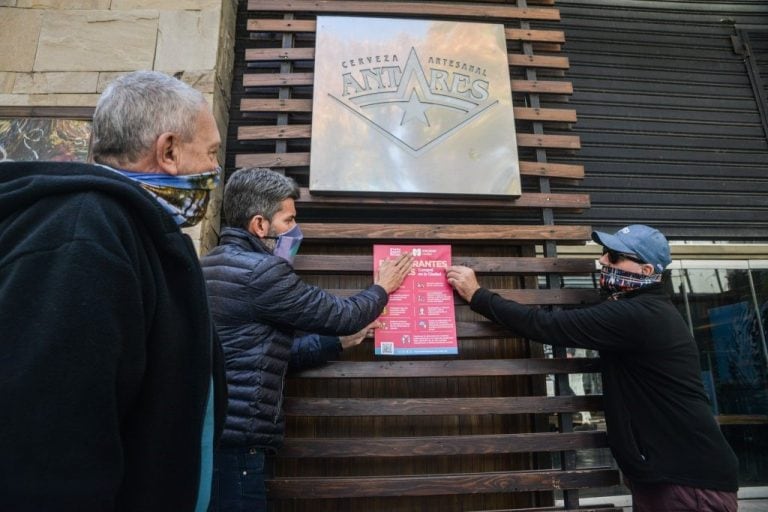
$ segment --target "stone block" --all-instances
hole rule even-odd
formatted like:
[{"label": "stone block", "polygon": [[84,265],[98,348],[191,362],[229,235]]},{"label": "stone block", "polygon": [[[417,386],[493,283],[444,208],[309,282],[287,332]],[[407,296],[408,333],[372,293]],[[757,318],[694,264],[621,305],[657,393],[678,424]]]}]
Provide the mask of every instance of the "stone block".
[{"label": "stone block", "polygon": [[217,8],[221,5],[222,0],[166,0],[161,2],[157,0],[112,0],[111,5],[112,10],[156,9],[161,10],[199,10]]},{"label": "stone block", "polygon": [[35,106],[95,106],[98,99],[99,95],[95,94],[33,94],[31,95],[16,95],[18,96],[27,96],[27,101],[26,105]]},{"label": "stone block", "polygon": [[15,83],[16,73],[10,72],[0,72],[0,94],[11,94]]},{"label": "stone block", "polygon": [[15,7],[16,5],[16,0],[0,0],[0,7]]},{"label": "stone block", "polygon": [[0,7],[0,60],[0,71],[13,71],[28,72],[33,70],[38,41],[44,12],[40,11],[7,7]]},{"label": "stone block", "polygon": [[28,105],[28,95],[2,94],[0,94],[0,105],[5,106],[24,106]]},{"label": "stone block", "polygon": [[108,10],[110,6],[110,0],[16,0],[16,6],[21,8],[42,9],[96,10],[101,9]]},{"label": "stone block", "polygon": [[157,36],[158,18],[157,11],[116,12],[112,11],[46,11],[43,18],[37,55],[34,66],[34,71],[110,71],[148,69],[152,67]]},{"label": "stone block", "polygon": [[98,72],[45,72],[43,73],[20,73],[17,77],[13,92],[16,93],[36,94],[69,93],[81,93],[92,94],[97,92]]},{"label": "stone block", "polygon": [[160,11],[159,32],[154,69],[172,74],[179,71],[188,70],[201,70],[214,69],[216,65],[217,50],[219,45],[220,12],[216,10],[207,10],[203,11]]},{"label": "stone block", "polygon": [[209,70],[186,70],[181,73],[181,76],[175,75],[181,80],[203,93],[213,93],[215,88],[216,80],[215,71],[211,69]]}]

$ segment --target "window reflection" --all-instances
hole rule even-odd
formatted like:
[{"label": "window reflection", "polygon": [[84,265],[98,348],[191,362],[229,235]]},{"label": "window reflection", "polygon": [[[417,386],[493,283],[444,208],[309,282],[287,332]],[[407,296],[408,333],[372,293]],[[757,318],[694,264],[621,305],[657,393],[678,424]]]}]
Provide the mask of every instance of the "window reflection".
[{"label": "window reflection", "polygon": [[768,308],[768,270],[749,269],[746,262],[734,262],[733,266],[743,267],[690,268],[671,271],[671,281],[675,292],[673,298],[681,313],[688,321],[700,350],[702,371],[702,379],[725,436],[738,455],[740,462],[740,484],[744,486],[765,485],[768,481],[768,382],[765,352],[765,327]]},{"label": "window reflection", "polygon": [[[678,269],[669,270],[665,280],[674,303],[687,322],[699,347],[703,382],[723,432],[739,458],[740,464],[739,482],[742,487],[768,485],[768,371],[766,343],[766,326],[768,322],[768,262],[754,261],[721,261],[715,262],[683,261]],[[607,449],[597,450],[578,450],[577,455],[577,467],[590,467],[603,464],[610,459]],[[564,288],[597,288],[597,281],[595,273],[592,280],[587,276],[563,277]],[[617,487],[608,489],[590,490],[589,495],[627,494],[626,488]],[[600,384],[585,380],[585,393],[601,393]]]}]

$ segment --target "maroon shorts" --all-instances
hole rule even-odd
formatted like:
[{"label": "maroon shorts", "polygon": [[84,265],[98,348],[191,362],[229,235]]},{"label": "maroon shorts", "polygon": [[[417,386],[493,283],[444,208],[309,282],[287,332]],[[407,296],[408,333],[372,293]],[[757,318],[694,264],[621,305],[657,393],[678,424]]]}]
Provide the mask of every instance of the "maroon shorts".
[{"label": "maroon shorts", "polygon": [[737,512],[737,493],[669,484],[649,484],[633,482],[626,482],[632,493],[633,507],[633,512]]}]

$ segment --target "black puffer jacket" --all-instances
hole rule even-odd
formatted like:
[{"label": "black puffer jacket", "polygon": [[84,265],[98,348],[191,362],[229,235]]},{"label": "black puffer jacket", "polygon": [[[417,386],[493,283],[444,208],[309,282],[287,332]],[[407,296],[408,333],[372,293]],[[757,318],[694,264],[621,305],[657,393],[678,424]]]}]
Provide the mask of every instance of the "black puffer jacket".
[{"label": "black puffer jacket", "polygon": [[[212,312],[224,348],[229,394],[228,412],[221,444],[225,447],[256,447],[274,451],[282,445],[284,434],[284,420],[281,408],[285,375],[291,358],[291,350],[297,330],[329,335],[343,335],[357,332],[379,316],[388,300],[387,292],[376,284],[354,296],[344,299],[332,295],[319,288],[303,282],[286,261],[271,254],[258,238],[239,228],[225,228],[219,246],[201,260]],[[315,358],[310,351],[299,350],[294,352],[294,357]]]}]

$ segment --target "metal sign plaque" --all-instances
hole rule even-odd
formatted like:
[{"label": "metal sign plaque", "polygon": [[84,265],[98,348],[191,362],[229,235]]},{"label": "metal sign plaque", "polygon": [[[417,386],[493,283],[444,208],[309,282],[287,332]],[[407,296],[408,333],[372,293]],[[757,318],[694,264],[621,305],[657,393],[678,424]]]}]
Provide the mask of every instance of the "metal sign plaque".
[{"label": "metal sign plaque", "polygon": [[455,194],[482,196],[513,197],[520,195],[519,169],[504,27],[498,24],[346,17],[318,17],[317,22],[310,172],[311,192],[362,193]]}]

